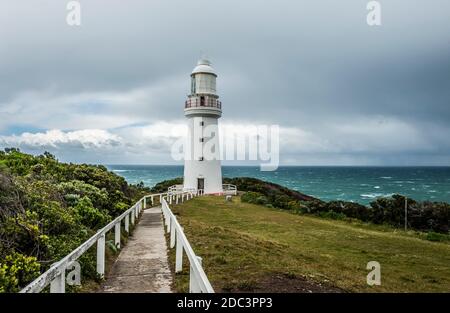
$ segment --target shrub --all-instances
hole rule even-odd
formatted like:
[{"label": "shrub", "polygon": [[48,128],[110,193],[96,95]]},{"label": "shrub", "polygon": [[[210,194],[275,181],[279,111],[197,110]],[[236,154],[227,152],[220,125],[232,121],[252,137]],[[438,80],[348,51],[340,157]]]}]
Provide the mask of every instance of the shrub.
[{"label": "shrub", "polygon": [[[60,163],[50,152],[40,156],[34,156],[22,153],[16,149],[6,149],[0,152],[0,292],[17,291],[24,287],[29,281],[38,276],[40,271],[45,271],[53,261],[57,261],[68,254],[94,234],[97,229],[104,226],[114,217],[121,213],[150,189],[140,186],[128,185],[124,179],[109,171],[103,166],[68,164]],[[78,259],[82,265],[82,277],[97,278],[96,270],[95,249],[90,249]],[[38,269],[39,261],[45,261]],[[14,252],[20,250],[20,254]]]},{"label": "shrub", "polygon": [[7,255],[4,259],[0,261],[0,293],[5,292],[15,292],[19,291],[20,286],[24,286],[40,273],[40,265],[35,257],[29,257],[19,253],[14,252],[11,254]]},{"label": "shrub", "polygon": [[426,238],[427,240],[432,241],[444,241],[449,240],[449,236],[447,235],[434,232],[428,232]]},{"label": "shrub", "polygon": [[77,194],[80,197],[88,197],[92,202],[95,207],[107,210],[110,201],[108,193],[105,189],[100,189],[94,186],[78,180],[75,180],[67,182],[63,182],[58,185],[58,188],[61,193],[66,196],[72,197]]},{"label": "shrub", "polygon": [[321,212],[320,211],[319,216],[323,218],[327,218],[335,220],[342,220],[346,218],[346,215],[342,213],[338,213],[331,210],[332,211],[325,212]]},{"label": "shrub", "polygon": [[268,204],[268,200],[265,196],[260,193],[256,192],[245,192],[241,197],[241,201],[249,203],[261,205],[265,205]]},{"label": "shrub", "polygon": [[94,207],[91,201],[88,197],[82,197],[78,203],[75,208],[78,218],[82,224],[92,229],[97,229],[102,227],[106,225],[112,218],[106,213],[101,212],[101,211]]}]

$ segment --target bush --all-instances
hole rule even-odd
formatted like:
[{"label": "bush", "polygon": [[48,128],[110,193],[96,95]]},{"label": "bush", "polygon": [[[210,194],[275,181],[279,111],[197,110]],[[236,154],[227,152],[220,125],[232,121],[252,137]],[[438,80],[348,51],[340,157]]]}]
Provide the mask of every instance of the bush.
[{"label": "bush", "polygon": [[450,237],[449,235],[433,232],[428,232],[426,238],[427,240],[432,241],[442,242],[445,241],[450,241]]},{"label": "bush", "polygon": [[0,263],[0,293],[5,292],[16,292],[20,290],[18,286],[23,286],[30,281],[35,277],[39,275],[40,271],[40,265],[35,257],[28,257],[24,255],[19,253],[14,252],[6,256]]},{"label": "bush", "polygon": [[95,207],[107,210],[109,204],[109,196],[106,189],[100,189],[94,186],[78,180],[75,180],[67,182],[63,182],[58,185],[58,188],[61,193],[66,196],[72,197],[77,194],[80,197],[88,197],[92,202]]},{"label": "bush", "polygon": [[[0,152],[0,292],[19,290],[49,267],[51,263],[60,259],[75,249],[113,218],[117,216],[130,207],[132,203],[148,193],[149,189],[142,186],[128,185],[124,179],[109,171],[103,166],[81,165],[60,163],[53,155],[46,153],[40,156],[34,156],[22,153],[16,149],[6,149]],[[95,261],[95,250],[90,249],[78,259],[82,265],[83,277],[96,278]],[[33,264],[42,265],[36,270]],[[16,267],[22,269],[16,272]],[[14,251],[20,251],[19,255]]]},{"label": "bush", "polygon": [[92,229],[97,229],[102,227],[106,225],[112,218],[107,214],[102,212],[93,206],[91,200],[87,197],[82,197],[76,206],[75,209],[78,218],[82,224]]},{"label": "bush", "polygon": [[342,220],[346,218],[346,215],[342,213],[338,213],[331,210],[332,211],[324,212],[320,212],[319,215],[320,217],[325,218],[336,220]]},{"label": "bush", "polygon": [[241,197],[241,201],[244,202],[261,205],[265,205],[268,204],[268,199],[263,195],[257,192],[245,192]]}]

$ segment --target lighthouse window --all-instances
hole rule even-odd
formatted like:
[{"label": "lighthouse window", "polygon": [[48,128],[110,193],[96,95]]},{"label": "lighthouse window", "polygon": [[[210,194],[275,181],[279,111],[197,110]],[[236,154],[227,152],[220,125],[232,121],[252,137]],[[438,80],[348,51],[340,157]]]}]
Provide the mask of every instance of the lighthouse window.
[{"label": "lighthouse window", "polygon": [[196,84],[196,82],[195,77],[192,77],[191,82],[191,94],[195,94]]},{"label": "lighthouse window", "polygon": [[206,97],[202,96],[200,98],[200,106],[205,106],[205,98]]}]

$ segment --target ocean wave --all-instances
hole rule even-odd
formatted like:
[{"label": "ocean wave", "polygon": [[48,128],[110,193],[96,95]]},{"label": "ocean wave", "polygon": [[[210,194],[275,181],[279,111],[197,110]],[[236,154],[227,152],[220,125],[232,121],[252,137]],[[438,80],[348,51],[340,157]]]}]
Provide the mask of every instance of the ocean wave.
[{"label": "ocean wave", "polygon": [[369,193],[367,194],[360,194],[360,196],[364,199],[372,199],[380,197],[389,197],[393,195],[393,193]]},{"label": "ocean wave", "polygon": [[111,170],[114,172],[128,172],[132,170],[130,170]]},{"label": "ocean wave", "polygon": [[374,186],[374,189],[380,189],[382,187],[378,186]]},{"label": "ocean wave", "polygon": [[379,178],[383,179],[392,179],[392,177],[388,176],[384,176]]}]

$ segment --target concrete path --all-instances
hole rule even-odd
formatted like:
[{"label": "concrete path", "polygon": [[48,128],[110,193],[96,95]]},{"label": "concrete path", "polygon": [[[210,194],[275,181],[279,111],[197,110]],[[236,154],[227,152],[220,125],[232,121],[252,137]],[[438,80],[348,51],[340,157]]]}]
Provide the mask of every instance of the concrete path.
[{"label": "concrete path", "polygon": [[167,250],[167,246],[164,234],[164,229],[162,218],[161,207],[144,210],[140,221],[137,225],[132,236],[130,236],[128,241],[121,251],[118,257],[104,283],[102,284],[100,292],[115,293],[125,293],[148,292],[154,293],[163,292],[171,292],[172,276],[168,263]]}]

